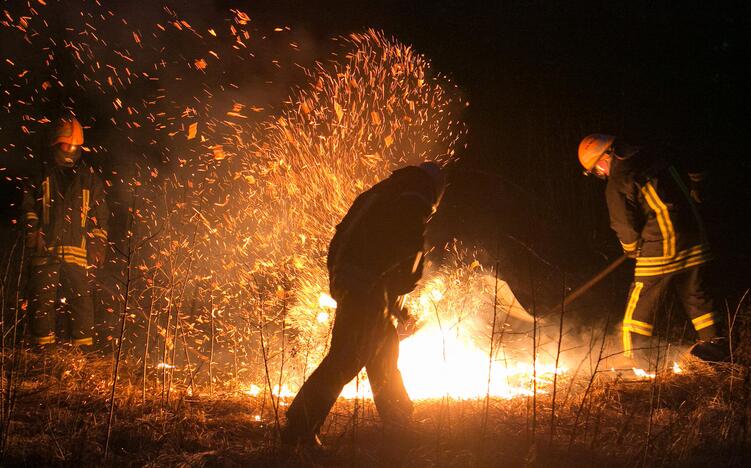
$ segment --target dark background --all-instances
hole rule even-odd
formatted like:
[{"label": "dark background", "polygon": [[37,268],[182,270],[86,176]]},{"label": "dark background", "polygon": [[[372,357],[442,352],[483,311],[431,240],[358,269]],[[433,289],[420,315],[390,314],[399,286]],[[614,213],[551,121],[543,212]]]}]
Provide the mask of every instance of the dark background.
[{"label": "dark background", "polygon": [[[433,230],[437,239],[454,237],[487,250],[486,263],[500,262],[500,269],[527,304],[556,302],[565,273],[567,286],[578,285],[620,254],[618,242],[609,228],[601,181],[583,177],[575,155],[579,139],[592,132],[617,134],[637,144],[666,145],[678,161],[689,155],[702,159],[709,172],[704,210],[721,271],[718,294],[732,299],[749,286],[749,250],[746,231],[749,207],[746,100],[750,5],[746,2],[467,2],[452,0],[431,2],[329,2],[325,3],[282,1],[253,3],[260,20],[282,19],[294,28],[304,28],[317,40],[369,27],[380,28],[413,45],[432,60],[436,69],[451,76],[461,86],[471,104],[465,116],[469,125],[469,146],[451,175],[451,186]],[[629,268],[623,268],[597,289],[599,301],[622,303],[629,277]]]},{"label": "dark background", "polygon": [[[496,264],[525,304],[548,306],[560,300],[564,276],[568,287],[578,285],[620,255],[618,242],[609,229],[601,181],[583,177],[575,155],[579,139],[591,132],[613,133],[636,143],[657,143],[671,147],[675,158],[697,154],[710,169],[705,215],[721,265],[721,295],[731,301],[749,287],[749,249],[746,232],[749,204],[746,103],[749,14],[751,7],[747,2],[656,2],[652,1],[606,2],[467,2],[452,0],[425,2],[368,1],[301,2],[284,0],[247,2],[220,0],[192,2],[166,2],[182,15],[210,24],[223,18],[230,7],[245,10],[257,24],[289,26],[324,51],[331,37],[373,27],[413,45],[433,61],[435,69],[453,78],[471,104],[465,115],[469,129],[468,146],[450,175],[451,185],[431,236],[441,242],[455,237],[484,251],[484,263]],[[584,304],[609,304],[608,309],[619,310],[629,278],[628,268],[623,268],[597,288]],[[134,2],[112,2],[111,9],[145,19],[157,9],[133,7]],[[4,184],[2,196],[7,200],[14,199],[14,184]],[[284,91],[288,83],[278,83],[274,92]]]}]

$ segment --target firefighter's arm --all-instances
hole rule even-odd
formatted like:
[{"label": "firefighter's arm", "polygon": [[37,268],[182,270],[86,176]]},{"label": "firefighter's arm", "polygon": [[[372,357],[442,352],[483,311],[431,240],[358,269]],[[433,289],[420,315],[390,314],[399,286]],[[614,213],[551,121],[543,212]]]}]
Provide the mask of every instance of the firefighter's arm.
[{"label": "firefighter's arm", "polygon": [[418,320],[407,310],[403,308],[404,315],[397,318],[397,334],[400,341],[405,339],[413,335],[419,328]]},{"label": "firefighter's arm", "polygon": [[394,298],[390,297],[388,301],[388,312],[400,322],[409,320],[410,316],[409,310],[404,305],[406,299],[406,295],[401,295]]},{"label": "firefighter's arm", "polygon": [[425,239],[424,235],[426,222],[432,210],[431,204],[418,194],[408,192],[397,199],[396,205],[399,216],[394,225],[395,230],[392,234],[402,247],[399,252],[395,252],[398,256],[395,263],[386,271],[391,294],[400,295],[409,293],[416,287],[417,283],[422,277],[424,261],[423,256]]},{"label": "firefighter's arm", "polygon": [[392,300],[390,298],[388,306],[390,315],[394,317],[397,321],[397,326],[396,328],[399,339],[402,340],[414,334],[418,329],[418,325],[416,317],[412,315],[405,305],[406,295],[401,295]]},{"label": "firefighter's arm", "polygon": [[26,247],[31,250],[43,250],[45,246],[40,227],[40,217],[36,205],[36,190],[28,181],[24,184],[21,204],[21,208],[26,234]]},{"label": "firefighter's arm", "polygon": [[106,257],[110,212],[106,200],[103,185],[100,178],[94,175],[92,179],[92,189],[90,213],[88,236],[88,243],[89,263],[95,266],[102,266]]},{"label": "firefighter's arm", "polygon": [[606,190],[606,196],[610,219],[610,223],[611,227],[615,232],[625,253],[630,256],[635,257],[638,255],[638,250],[641,242],[641,238],[639,222],[638,200],[635,188],[632,184],[626,184],[620,187],[609,184]]}]

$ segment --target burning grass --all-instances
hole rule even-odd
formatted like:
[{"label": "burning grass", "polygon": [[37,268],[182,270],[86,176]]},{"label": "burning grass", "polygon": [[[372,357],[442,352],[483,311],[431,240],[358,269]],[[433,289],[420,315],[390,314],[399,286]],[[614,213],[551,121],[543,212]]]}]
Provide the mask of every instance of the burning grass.
[{"label": "burning grass", "polygon": [[[662,372],[655,379],[626,381],[606,372],[599,375],[585,398],[583,389],[588,380],[561,381],[562,390],[554,426],[550,424],[551,394],[538,394],[536,410],[530,397],[475,399],[440,398],[417,401],[414,428],[407,432],[390,432],[382,428],[370,399],[340,399],[323,428],[322,438],[327,448],[319,454],[281,450],[276,441],[276,420],[267,395],[249,396],[229,385],[210,396],[204,392],[192,395],[188,384],[177,386],[169,403],[162,400],[159,387],[150,387],[144,403],[137,377],[141,364],[125,360],[122,374],[134,377],[121,383],[111,441],[111,464],[134,466],[270,466],[331,465],[384,466],[409,464],[413,466],[495,466],[503,459],[503,466],[594,466],[605,462],[609,466],[701,466],[743,466],[747,435],[749,385],[747,368],[737,365],[712,366],[687,360],[683,373]],[[106,435],[107,391],[112,369],[112,356],[85,355],[66,348],[44,354],[24,352],[22,381],[19,385],[3,465],[93,465],[101,462]]]}]

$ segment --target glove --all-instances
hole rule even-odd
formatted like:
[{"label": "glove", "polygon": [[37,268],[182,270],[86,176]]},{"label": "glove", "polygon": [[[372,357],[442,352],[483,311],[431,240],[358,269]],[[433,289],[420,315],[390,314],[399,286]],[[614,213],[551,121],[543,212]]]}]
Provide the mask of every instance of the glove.
[{"label": "glove", "polygon": [[396,309],[391,311],[391,314],[395,317],[396,317],[399,322],[408,322],[408,321],[413,319],[409,311],[406,307],[401,307],[403,308]]},{"label": "glove", "polygon": [[414,334],[419,328],[416,319],[411,315],[409,313],[406,308],[402,309],[402,310],[405,315],[404,318],[398,318],[397,330],[397,334],[400,341],[405,339]]},{"label": "glove", "polygon": [[101,267],[104,263],[106,256],[106,244],[100,241],[96,241],[90,243],[87,250],[87,259],[89,264],[95,267]]}]

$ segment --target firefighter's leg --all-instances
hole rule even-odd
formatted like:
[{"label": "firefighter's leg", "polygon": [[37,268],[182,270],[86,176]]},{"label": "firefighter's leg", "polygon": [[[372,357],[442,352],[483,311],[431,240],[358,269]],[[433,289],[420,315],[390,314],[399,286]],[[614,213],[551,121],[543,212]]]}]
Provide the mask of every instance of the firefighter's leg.
[{"label": "firefighter's leg", "polygon": [[396,329],[391,323],[386,323],[383,333],[383,337],[379,348],[365,366],[377,409],[381,418],[385,423],[397,426],[403,426],[409,423],[413,410],[413,405],[405,388],[401,374],[397,366],[399,354],[399,341]]},{"label": "firefighter's leg", "polygon": [[691,354],[705,361],[724,361],[730,358],[731,352],[728,340],[725,335],[723,316],[717,313],[712,297],[708,290],[706,276],[706,265],[700,265],[683,271],[677,279],[677,284],[678,293],[686,311],[699,337],[699,341],[689,350]]},{"label": "firefighter's leg", "polygon": [[653,350],[652,335],[656,314],[661,306],[670,281],[670,276],[653,276],[649,277],[635,277],[630,289],[622,327],[622,335],[624,355],[630,358],[649,358]]},{"label": "firefighter's leg", "polygon": [[72,264],[63,264],[61,271],[60,280],[62,288],[62,293],[66,298],[69,308],[69,327],[72,343],[79,346],[91,346],[93,343],[94,327],[93,304],[86,269],[80,266]]},{"label": "firefighter's leg", "polygon": [[29,306],[33,338],[36,344],[45,345],[55,343],[55,318],[56,314],[55,307],[59,283],[59,275],[60,263],[50,263],[34,265],[36,259],[32,259],[32,270],[29,285],[30,289]]},{"label": "firefighter's leg", "polygon": [[331,345],[327,355],[303,385],[289,407],[286,416],[287,421],[282,434],[283,442],[290,443],[310,441],[314,438],[345,385],[352,380],[365,365],[374,351],[377,344],[373,328],[384,319],[385,301],[377,296],[347,294],[339,299],[332,335]]},{"label": "firefighter's leg", "polygon": [[700,265],[688,269],[680,273],[676,280],[677,292],[684,307],[700,339],[709,340],[722,334],[722,318],[717,312],[707,286],[705,265]]}]

